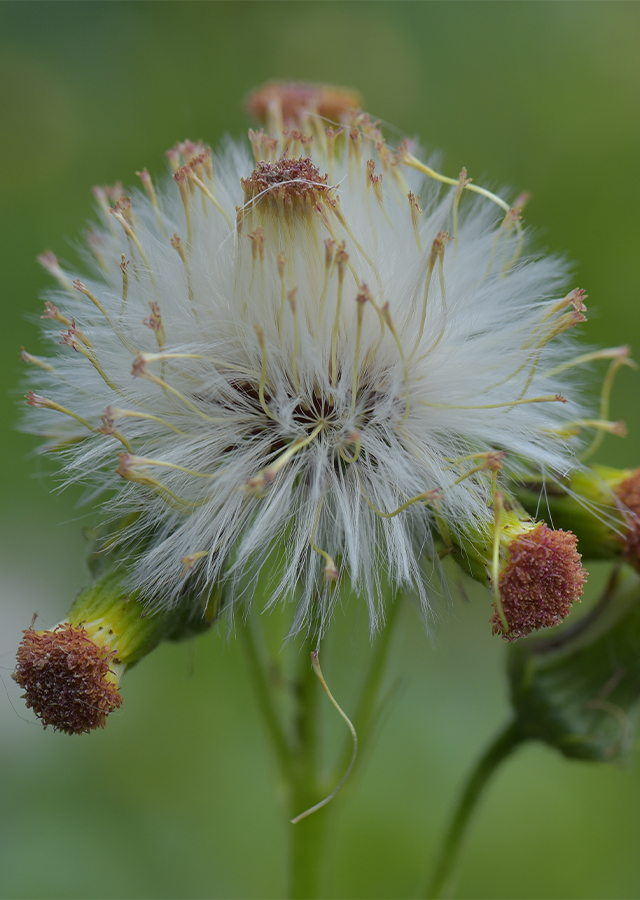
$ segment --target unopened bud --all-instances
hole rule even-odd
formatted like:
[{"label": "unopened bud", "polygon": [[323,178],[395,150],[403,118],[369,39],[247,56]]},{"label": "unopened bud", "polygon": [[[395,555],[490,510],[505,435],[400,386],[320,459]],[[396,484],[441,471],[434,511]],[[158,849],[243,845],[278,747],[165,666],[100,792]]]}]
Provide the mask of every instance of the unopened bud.
[{"label": "unopened bud", "polygon": [[[545,523],[532,520],[520,506],[508,497],[496,523],[470,531],[453,539],[453,554],[460,566],[474,578],[491,589],[494,599],[494,613],[491,619],[494,634],[501,634],[505,640],[516,640],[538,629],[557,625],[568,615],[574,602],[579,602],[587,574],[582,566],[575,535],[566,531],[550,529]],[[499,532],[496,545],[496,527]]]},{"label": "unopened bud", "polygon": [[273,81],[251,93],[247,99],[246,104],[248,111],[262,122],[268,122],[275,113],[286,123],[291,124],[300,123],[310,112],[332,121],[340,121],[349,117],[362,105],[361,97],[355,91],[328,85],[293,82],[283,82]]},{"label": "unopened bud", "polygon": [[[571,529],[579,537],[581,553],[587,558],[598,559],[623,558],[640,572],[640,469],[616,469],[599,465],[572,472],[568,479],[558,485],[545,484],[544,502],[554,523],[563,528]],[[518,499],[530,510],[536,509],[540,502],[539,491],[527,488],[518,491]]]},{"label": "unopened bud", "polygon": [[569,613],[574,602],[579,602],[587,574],[581,564],[581,556],[577,551],[577,538],[570,532],[550,529],[545,523],[539,523],[531,530],[524,531],[509,542],[498,580],[498,590],[503,614],[502,618],[497,610],[491,619],[494,634],[500,633],[505,639],[512,640],[525,636],[538,629],[551,627],[560,623]]},{"label": "unopened bud", "polygon": [[17,663],[13,678],[24,690],[23,698],[44,725],[71,734],[87,733],[106,724],[108,715],[123,704],[119,684],[122,674],[164,640],[178,640],[208,628],[220,609],[221,595],[218,586],[208,595],[195,616],[192,605],[179,604],[168,609],[149,611],[135,593],[129,593],[111,572],[80,593],[64,620],[49,630],[26,629],[17,654]]}]

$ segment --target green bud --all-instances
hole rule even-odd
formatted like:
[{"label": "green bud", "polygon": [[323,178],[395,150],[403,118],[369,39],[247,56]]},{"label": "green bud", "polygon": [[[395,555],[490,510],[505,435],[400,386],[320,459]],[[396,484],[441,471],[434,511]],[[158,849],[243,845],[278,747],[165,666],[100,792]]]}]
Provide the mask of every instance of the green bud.
[{"label": "green bud", "polygon": [[[573,472],[565,482],[559,485],[546,484],[542,502],[549,510],[549,514],[555,525],[573,531],[578,537],[582,554],[587,558],[596,559],[624,558],[640,572],[640,469],[623,470],[598,465]],[[517,490],[517,497],[529,512],[538,509],[541,503],[540,492],[532,487],[525,487]]]},{"label": "green bud", "polygon": [[640,578],[628,569],[614,577],[597,606],[573,626],[556,637],[538,638],[513,646],[510,651],[508,664],[512,702],[515,709],[518,728],[524,737],[543,741],[561,751],[566,757],[602,761],[615,759],[631,748],[633,736],[636,708],[640,691]]},{"label": "green bud", "polygon": [[118,684],[123,674],[164,640],[179,640],[209,628],[221,609],[221,589],[217,587],[194,603],[193,598],[183,598],[176,606],[151,610],[140,600],[138,592],[133,593],[126,590],[118,573],[112,571],[104,574],[78,595],[64,620],[49,630],[26,629],[18,651],[16,669],[12,676],[24,690],[26,704],[44,724],[70,734],[78,734],[105,726],[107,716],[123,703]]},{"label": "green bud", "polygon": [[491,619],[494,634],[501,634],[505,640],[516,640],[539,628],[555,626],[567,616],[573,603],[579,602],[587,574],[581,564],[581,557],[576,548],[577,540],[572,533],[549,528],[545,523],[533,520],[516,501],[498,492],[495,499],[498,515],[491,525],[480,525],[453,538],[449,537],[450,549],[461,568],[492,591],[495,612]]}]

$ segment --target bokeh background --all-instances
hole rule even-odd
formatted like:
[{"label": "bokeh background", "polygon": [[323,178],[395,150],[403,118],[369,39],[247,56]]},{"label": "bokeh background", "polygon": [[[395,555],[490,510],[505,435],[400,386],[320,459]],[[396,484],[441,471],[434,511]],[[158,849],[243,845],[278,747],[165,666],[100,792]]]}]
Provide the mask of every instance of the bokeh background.
[{"label": "bokeh background", "polygon": [[[164,150],[185,137],[216,143],[247,128],[241,102],[251,88],[270,78],[322,80],[359,88],[371,112],[444,154],[444,171],[456,176],[463,164],[478,183],[531,191],[526,221],[537,229],[537,248],[564,252],[576,265],[569,287],[584,286],[590,295],[585,340],[605,344],[631,343],[640,356],[640,192],[637,174],[640,146],[640,5],[636,3],[346,2],[5,2],[0,5],[0,355],[2,446],[0,484],[0,896],[17,898],[282,897],[287,828],[275,785],[275,772],[237,642],[213,631],[190,646],[162,646],[124,679],[124,706],[103,732],[75,738],[42,730],[22,704],[10,676],[16,644],[35,610],[44,626],[57,622],[86,578],[81,528],[92,520],[72,490],[56,495],[48,464],[33,454],[35,439],[18,433],[21,344],[38,353],[39,295],[49,280],[34,258],[47,247],[71,262],[92,209],[91,184],[135,181],[135,171],[147,166],[156,177],[164,171]],[[392,692],[376,743],[347,796],[336,799],[324,869],[326,897],[412,897],[423,885],[450,805],[471,762],[508,714],[503,643],[490,637],[488,599],[470,587],[429,638],[411,606],[404,610],[389,662],[387,686]],[[625,767],[570,763],[543,746],[527,746],[499,772],[476,817],[462,861],[456,897],[631,898],[640,896],[640,771],[637,752]],[[347,708],[366,665],[370,645],[357,609],[341,611],[322,666]],[[628,419],[629,437],[605,440],[599,459],[618,465],[640,464],[639,377],[623,370],[616,385],[612,417]],[[339,724],[327,728],[336,748],[342,736]]]}]

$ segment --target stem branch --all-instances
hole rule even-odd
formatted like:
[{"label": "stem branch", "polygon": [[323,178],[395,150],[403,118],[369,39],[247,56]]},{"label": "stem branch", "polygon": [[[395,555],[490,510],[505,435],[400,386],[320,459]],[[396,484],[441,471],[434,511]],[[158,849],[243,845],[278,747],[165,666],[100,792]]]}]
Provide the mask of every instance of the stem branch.
[{"label": "stem branch", "polygon": [[445,895],[454,865],[460,851],[463,838],[479,799],[493,774],[499,766],[526,738],[522,733],[516,721],[511,721],[499,732],[477,763],[469,777],[443,843],[435,870],[425,895],[428,900],[434,900]]}]

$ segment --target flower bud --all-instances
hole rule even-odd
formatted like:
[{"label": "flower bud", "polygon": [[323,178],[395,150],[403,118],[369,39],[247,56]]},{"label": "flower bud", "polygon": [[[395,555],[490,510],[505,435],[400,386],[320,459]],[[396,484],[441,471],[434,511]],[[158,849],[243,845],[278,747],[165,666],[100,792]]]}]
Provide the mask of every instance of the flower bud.
[{"label": "flower bud", "polygon": [[632,747],[635,709],[640,698],[640,578],[628,570],[624,577],[611,581],[597,607],[557,637],[537,638],[512,647],[509,656],[509,672],[512,700],[520,730],[527,738],[542,740],[571,758],[607,761],[622,755]]},{"label": "flower bud", "polygon": [[[558,486],[545,485],[544,503],[548,505],[549,513],[554,523],[560,527],[570,529],[578,535],[582,554],[587,558],[606,559],[622,557],[640,572],[640,469],[618,469],[597,465],[571,473],[565,483]],[[539,492],[526,488],[518,492],[518,498],[528,510],[537,509],[540,503]]]},{"label": "flower bud", "polygon": [[356,91],[325,85],[272,81],[251,93],[246,102],[247,110],[264,124],[277,124],[278,119],[287,124],[300,125],[312,112],[333,122],[351,118],[362,104],[362,99]]},{"label": "flower bud", "polygon": [[23,698],[45,725],[70,734],[79,734],[104,726],[108,715],[123,704],[118,684],[124,672],[164,640],[178,640],[208,628],[221,608],[221,593],[219,587],[215,587],[195,615],[193,606],[182,603],[169,609],[148,610],[136,594],[126,590],[118,577],[111,571],[79,594],[64,620],[49,630],[26,629],[17,654],[17,663],[13,678],[24,690]]},{"label": "flower bud", "polygon": [[545,523],[533,521],[515,502],[496,494],[496,503],[504,504],[498,521],[491,527],[479,527],[474,531],[469,530],[455,540],[453,551],[457,562],[474,578],[491,588],[494,600],[494,614],[491,619],[494,634],[501,634],[505,640],[515,640],[537,629],[557,625],[567,616],[574,601],[579,603],[587,573],[581,565],[581,557],[576,548],[577,538],[570,532],[550,529]]}]

